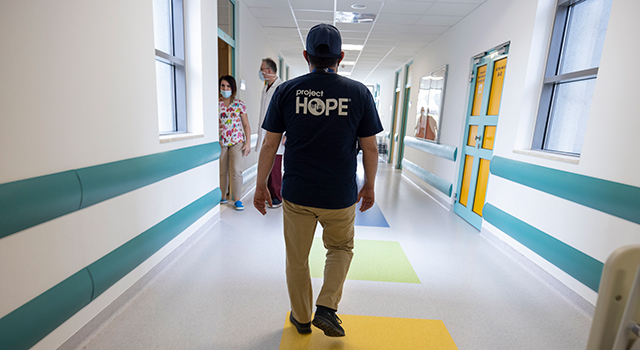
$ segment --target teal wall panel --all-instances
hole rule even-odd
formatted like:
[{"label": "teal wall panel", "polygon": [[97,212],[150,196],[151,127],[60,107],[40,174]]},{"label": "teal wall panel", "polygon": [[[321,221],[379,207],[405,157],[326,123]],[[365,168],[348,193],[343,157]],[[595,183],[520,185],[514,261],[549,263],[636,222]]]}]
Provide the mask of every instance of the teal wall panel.
[{"label": "teal wall panel", "polygon": [[88,266],[95,284],[94,299],[152,255],[201,217],[218,204],[221,198],[221,190],[217,188],[210,192],[131,240],[95,262]]},{"label": "teal wall panel", "polygon": [[610,181],[562,171],[495,156],[492,160],[490,167],[491,173],[509,180],[609,214],[640,224],[640,188]]},{"label": "teal wall panel", "polygon": [[20,307],[9,314],[0,319],[0,349],[22,350],[30,348],[80,310],[132,270],[160,249],[219,203],[221,196],[220,188],[216,188],[123,245]]},{"label": "teal wall panel", "polygon": [[598,291],[601,276],[604,265],[603,263],[555,238],[499,209],[488,202],[484,207],[483,212],[484,219],[500,230],[573,277],[587,286],[594,291]]},{"label": "teal wall panel", "polygon": [[436,143],[428,141],[421,140],[414,137],[409,136],[405,136],[404,141],[405,145],[419,150],[428,153],[450,160],[455,161],[457,156],[457,147],[443,144]]},{"label": "teal wall panel", "polygon": [[218,159],[220,155],[220,146],[218,142],[206,144],[160,153],[69,171],[7,183],[0,184],[0,238],[70,213],[164,179]]},{"label": "teal wall panel", "polygon": [[155,154],[89,167],[77,170],[83,189],[83,198],[81,208],[83,208],[159,181],[209,162],[219,158],[220,152],[220,146],[218,142],[206,144]]},{"label": "teal wall panel", "polygon": [[86,268],[78,272],[7,315],[0,319],[0,349],[14,350],[29,349],[43,338],[90,302],[93,288],[90,275]]},{"label": "teal wall panel", "polygon": [[55,218],[72,212],[79,209],[82,195],[81,187],[75,171],[67,171],[59,173],[2,184],[0,184],[0,238],[4,237]]},{"label": "teal wall panel", "polygon": [[424,181],[428,183],[446,195],[451,196],[453,184],[424,169],[406,159],[403,159],[402,164],[404,169],[409,171]]}]

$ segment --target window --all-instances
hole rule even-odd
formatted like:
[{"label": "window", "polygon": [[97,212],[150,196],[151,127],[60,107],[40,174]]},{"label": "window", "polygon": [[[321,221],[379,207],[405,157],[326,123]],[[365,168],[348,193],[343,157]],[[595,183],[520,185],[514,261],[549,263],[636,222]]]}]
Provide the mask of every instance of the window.
[{"label": "window", "polygon": [[580,155],[593,93],[609,18],[612,0],[559,0],[558,3],[541,99],[532,148],[541,150],[574,155]]},{"label": "window", "polygon": [[156,58],[156,79],[158,107],[159,134],[186,132],[186,88],[184,46],[183,11],[183,0],[153,0],[154,33]]}]

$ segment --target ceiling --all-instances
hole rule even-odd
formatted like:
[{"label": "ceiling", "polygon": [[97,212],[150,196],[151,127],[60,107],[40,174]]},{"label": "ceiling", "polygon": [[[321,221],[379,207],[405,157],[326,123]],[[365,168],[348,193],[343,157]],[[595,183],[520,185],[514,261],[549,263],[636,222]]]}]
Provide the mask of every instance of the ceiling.
[{"label": "ceiling", "polygon": [[[363,50],[345,50],[344,64],[339,67],[339,72],[366,84],[370,84],[381,81],[434,40],[476,9],[487,0],[243,0],[264,30],[286,60],[293,72],[299,73],[308,72],[308,67],[302,56],[307,33],[312,26],[319,23],[334,24],[341,32],[344,44],[364,45]],[[335,23],[336,13],[340,11],[374,14],[376,19],[368,23]],[[365,9],[354,9],[351,5],[365,5]]]}]

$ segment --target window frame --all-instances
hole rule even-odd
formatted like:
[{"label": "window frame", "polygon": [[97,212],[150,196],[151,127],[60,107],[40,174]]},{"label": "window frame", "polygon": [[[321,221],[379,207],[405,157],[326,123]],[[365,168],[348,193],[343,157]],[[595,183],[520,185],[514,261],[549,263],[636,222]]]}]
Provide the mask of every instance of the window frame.
[{"label": "window frame", "polygon": [[[160,136],[187,132],[187,100],[185,46],[185,39],[184,0],[169,0],[171,10],[169,15],[172,17],[169,20],[172,45],[172,52],[170,53],[155,48],[155,60],[161,63],[171,66],[172,71],[171,94],[173,96],[172,105],[172,117],[174,121],[175,128],[171,131],[159,131]],[[154,18],[154,21],[160,19]]]},{"label": "window frame", "polygon": [[546,148],[547,137],[548,129],[553,118],[554,97],[557,87],[561,84],[569,83],[597,78],[599,67],[590,68],[562,74],[558,74],[563,56],[563,50],[568,27],[571,21],[570,14],[570,7],[589,0],[558,0],[550,44],[548,54],[539,106],[536,121],[534,128],[533,140],[531,149],[534,150],[579,157],[580,153],[565,152]]}]

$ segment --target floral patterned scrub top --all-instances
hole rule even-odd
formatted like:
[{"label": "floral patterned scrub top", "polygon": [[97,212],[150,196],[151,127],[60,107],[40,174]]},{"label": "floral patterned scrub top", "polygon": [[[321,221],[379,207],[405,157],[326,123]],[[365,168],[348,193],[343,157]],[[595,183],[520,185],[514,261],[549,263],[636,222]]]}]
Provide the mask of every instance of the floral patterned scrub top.
[{"label": "floral patterned scrub top", "polygon": [[221,100],[219,103],[219,141],[222,146],[232,146],[236,144],[244,142],[245,138],[241,118],[241,114],[246,114],[246,107],[242,101],[236,98],[227,108]]}]

